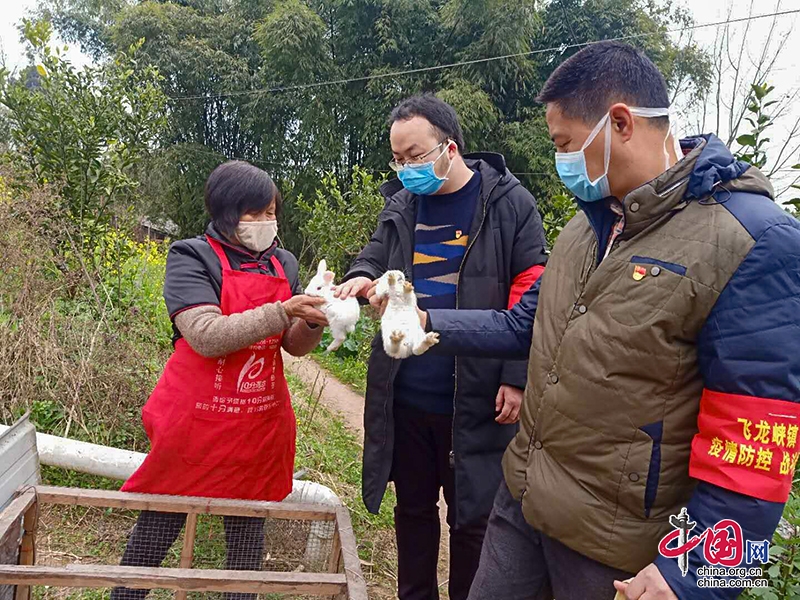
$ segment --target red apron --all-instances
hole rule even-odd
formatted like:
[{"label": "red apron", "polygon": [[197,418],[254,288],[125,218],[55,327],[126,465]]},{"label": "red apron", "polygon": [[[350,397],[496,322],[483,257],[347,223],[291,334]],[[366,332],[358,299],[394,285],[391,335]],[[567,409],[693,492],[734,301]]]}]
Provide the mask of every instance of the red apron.
[{"label": "red apron", "polygon": [[[142,465],[123,485],[122,491],[164,494],[280,501],[291,492],[295,452],[296,422],[283,369],[280,334],[219,359],[205,358],[194,351],[183,338],[179,340],[154,391],[142,410],[143,425],[151,443],[151,450]],[[207,238],[222,264],[221,310],[224,315],[239,313],[265,304],[288,300],[293,294],[280,263],[273,255],[272,262],[278,277],[232,270],[220,242]]]}]

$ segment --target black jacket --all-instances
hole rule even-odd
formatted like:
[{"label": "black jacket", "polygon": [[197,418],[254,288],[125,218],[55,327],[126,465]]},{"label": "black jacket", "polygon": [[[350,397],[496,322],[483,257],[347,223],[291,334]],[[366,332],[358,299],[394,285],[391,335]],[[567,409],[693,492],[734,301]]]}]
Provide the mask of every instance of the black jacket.
[{"label": "black jacket", "polygon": [[[481,173],[482,181],[479,205],[469,234],[469,241],[459,277],[457,304],[462,309],[507,309],[514,281],[528,281],[533,267],[546,263],[545,239],[541,219],[533,197],[507,169],[503,157],[497,154],[482,153],[465,156],[467,166]],[[526,381],[526,361],[463,358],[456,360],[456,384],[451,463],[456,470],[456,522],[458,527],[488,515],[502,476],[500,462],[503,452],[517,430],[517,425],[496,424],[495,399],[501,383],[524,388]],[[378,512],[391,472],[394,438],[393,405],[393,383],[400,363],[385,354],[380,333],[373,341],[367,379],[362,495],[367,509],[374,513]],[[387,201],[376,231],[353,265],[344,280],[360,276],[376,279],[387,270],[402,270],[410,279],[412,272],[416,210],[416,196],[406,191],[398,180],[392,180],[380,188]]]}]

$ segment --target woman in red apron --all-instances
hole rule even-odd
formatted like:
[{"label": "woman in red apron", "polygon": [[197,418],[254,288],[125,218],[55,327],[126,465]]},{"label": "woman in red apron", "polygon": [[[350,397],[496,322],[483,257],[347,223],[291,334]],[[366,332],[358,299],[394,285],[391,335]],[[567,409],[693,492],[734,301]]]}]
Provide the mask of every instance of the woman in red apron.
[{"label": "woman in red apron", "polygon": [[[277,218],[281,200],[277,188],[267,174],[246,162],[231,161],[216,168],[206,183],[205,202],[212,221],[204,237],[174,243],[168,256],[164,293],[175,331],[175,349],[157,385],[143,409],[143,423],[152,447],[142,466],[123,484],[122,491],[176,495],[280,501],[292,491],[296,426],[281,355],[282,348],[295,355],[308,354],[319,342],[326,317],[316,307],[324,301],[300,295],[297,261],[289,252],[276,248]],[[186,522],[183,514],[142,512],[127,544],[122,564],[128,566],[159,566]],[[228,569],[259,570],[261,565],[264,541],[263,519],[225,517]],[[144,598],[148,591],[117,588],[111,594],[113,599]]]}]

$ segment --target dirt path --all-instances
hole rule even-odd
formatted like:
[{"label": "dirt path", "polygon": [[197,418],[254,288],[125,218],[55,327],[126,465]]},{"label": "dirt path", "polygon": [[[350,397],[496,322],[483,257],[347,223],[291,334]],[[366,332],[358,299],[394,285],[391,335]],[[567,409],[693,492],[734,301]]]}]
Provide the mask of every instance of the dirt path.
[{"label": "dirt path", "polygon": [[340,382],[332,375],[323,369],[314,361],[308,357],[297,358],[284,353],[283,357],[286,368],[309,388],[314,390],[315,396],[322,387],[321,401],[326,407],[340,415],[349,429],[357,435],[363,446],[364,431],[363,422],[364,398],[348,386]]},{"label": "dirt path", "polygon": [[[306,357],[297,358],[284,353],[284,363],[288,371],[299,379],[317,394],[322,390],[320,401],[329,409],[341,416],[349,429],[356,434],[362,445],[364,437],[363,415],[365,398],[348,386],[340,382],[311,359]],[[440,495],[440,517],[442,532],[439,567],[440,595],[443,599],[447,597],[447,581],[449,553],[449,533],[446,521],[446,506],[444,502],[444,498]]]}]

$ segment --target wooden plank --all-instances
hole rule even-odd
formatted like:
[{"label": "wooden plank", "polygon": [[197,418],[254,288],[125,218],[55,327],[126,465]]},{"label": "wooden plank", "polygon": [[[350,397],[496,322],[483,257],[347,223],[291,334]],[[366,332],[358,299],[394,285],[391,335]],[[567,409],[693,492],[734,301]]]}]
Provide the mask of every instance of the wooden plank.
[{"label": "wooden plank", "polygon": [[347,585],[347,600],[368,600],[366,581],[363,576],[357,551],[357,547],[349,512],[345,507],[336,507],[336,530],[341,541],[341,551]]},{"label": "wooden plank", "polygon": [[[18,564],[19,548],[19,541],[21,537],[21,530],[22,524],[21,520],[17,520],[11,527],[11,533],[8,537],[8,542],[0,546],[0,564],[14,565]],[[15,600],[15,586],[0,584],[0,600]]]},{"label": "wooden plank", "polygon": [[[19,565],[28,566],[35,564],[35,538],[38,521],[38,503],[35,503],[27,509],[23,519],[23,524],[21,545],[19,555]],[[31,596],[31,586],[17,585],[15,600],[30,600]]]},{"label": "wooden plank", "polygon": [[328,567],[328,571],[332,573],[340,573],[342,562],[342,551],[341,540],[337,526],[334,532],[332,542],[331,553],[329,557]]},{"label": "wooden plank", "polygon": [[223,499],[129,493],[113,491],[37,486],[36,490],[40,502],[54,504],[105,507],[166,512],[189,513],[255,517],[290,520],[333,521],[336,517],[336,507],[319,505],[289,504],[278,502],[269,502]]},{"label": "wooden plank", "polygon": [[[180,568],[189,570],[192,566],[196,533],[197,525],[197,513],[188,513],[184,533],[184,538],[180,562]],[[180,590],[175,592],[175,600],[187,600],[187,591]]]},{"label": "wooden plank", "polygon": [[12,535],[13,531],[19,532],[17,526],[30,507],[36,502],[36,494],[34,488],[28,488],[11,501],[11,502],[0,514],[0,546],[4,546],[8,542]]},{"label": "wooden plank", "polygon": [[193,592],[282,593],[330,596],[344,592],[347,585],[346,577],[342,574],[310,573],[291,573],[223,570],[182,569],[86,565],[75,564],[63,567],[29,566],[0,566],[0,582],[27,585],[87,588],[103,588],[124,587],[138,589],[166,589]]},{"label": "wooden plank", "polygon": [[[333,536],[328,565],[328,571],[332,573],[338,573],[341,571],[342,561],[342,554],[341,539],[339,535],[338,527],[335,527]],[[331,600],[347,600],[347,591],[331,597]]]}]

